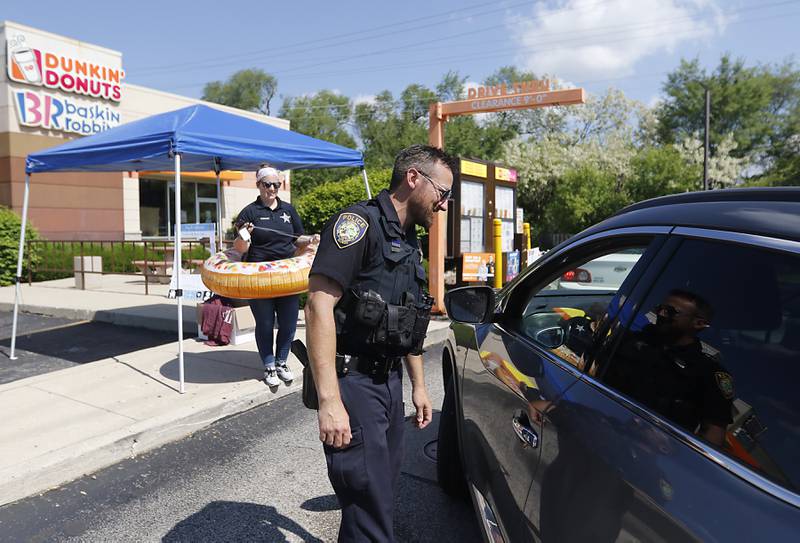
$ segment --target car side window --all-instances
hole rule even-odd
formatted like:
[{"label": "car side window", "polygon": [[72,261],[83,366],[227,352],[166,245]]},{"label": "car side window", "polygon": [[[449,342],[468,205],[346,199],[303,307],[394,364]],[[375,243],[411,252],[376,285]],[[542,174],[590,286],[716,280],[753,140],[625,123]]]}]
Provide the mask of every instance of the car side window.
[{"label": "car side window", "polygon": [[577,256],[560,259],[554,270],[543,279],[539,275],[538,284],[529,288],[527,297],[513,323],[518,332],[573,366],[583,370],[588,353],[602,322],[608,321],[608,314],[614,315],[612,308],[620,305],[618,297],[620,289],[644,254],[649,243],[640,239],[626,243],[621,240],[615,247],[608,247],[592,252],[581,251]]},{"label": "car side window", "polygon": [[800,464],[796,461],[800,443],[800,395],[796,394],[800,376],[800,255],[729,243],[690,239],[684,240],[644,300],[602,372],[601,380],[660,416],[776,482],[794,490],[800,485]]}]

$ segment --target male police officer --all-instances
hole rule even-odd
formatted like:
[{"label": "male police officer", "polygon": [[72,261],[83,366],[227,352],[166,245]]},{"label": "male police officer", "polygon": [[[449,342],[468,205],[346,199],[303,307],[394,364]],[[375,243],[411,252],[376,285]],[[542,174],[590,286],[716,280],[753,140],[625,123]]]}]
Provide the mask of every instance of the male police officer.
[{"label": "male police officer", "polygon": [[393,541],[393,499],[401,464],[404,420],[401,357],[405,360],[413,388],[412,399],[416,412],[416,426],[423,429],[432,419],[432,410],[423,379],[422,344],[428,324],[431,301],[423,289],[426,279],[414,226],[430,227],[436,212],[445,210],[459,163],[437,148],[416,144],[400,152],[395,161],[390,187],[370,200],[353,205],[332,218],[322,232],[320,245],[310,273],[309,298],[305,309],[309,351],[319,402],[319,436],[324,445],[329,477],[343,509],[338,541]]},{"label": "male police officer", "polygon": [[634,332],[622,342],[604,380],[674,422],[719,447],[724,445],[726,428],[732,421],[731,410],[735,394],[732,377],[721,364],[719,352],[697,338],[697,334],[710,326],[714,310],[705,299],[689,291],[677,289],[670,291],[664,301],[655,307],[656,323],[645,326],[640,332]]}]

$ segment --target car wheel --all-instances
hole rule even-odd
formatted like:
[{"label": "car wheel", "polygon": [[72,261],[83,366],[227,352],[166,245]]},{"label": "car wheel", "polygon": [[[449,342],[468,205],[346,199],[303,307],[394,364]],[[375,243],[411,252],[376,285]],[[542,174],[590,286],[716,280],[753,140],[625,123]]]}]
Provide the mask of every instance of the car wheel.
[{"label": "car wheel", "polygon": [[459,449],[454,378],[451,376],[447,383],[444,400],[441,412],[438,431],[437,458],[437,478],[440,486],[448,495],[468,499],[469,495],[460,455]]}]

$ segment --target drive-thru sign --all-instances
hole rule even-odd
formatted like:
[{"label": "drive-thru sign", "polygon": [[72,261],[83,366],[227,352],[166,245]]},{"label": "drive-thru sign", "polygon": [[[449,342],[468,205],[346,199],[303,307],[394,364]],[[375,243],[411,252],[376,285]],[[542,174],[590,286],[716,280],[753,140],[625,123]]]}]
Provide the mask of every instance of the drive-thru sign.
[{"label": "drive-thru sign", "polygon": [[[581,88],[551,90],[550,80],[536,80],[468,89],[468,99],[449,102],[438,102],[430,105],[429,116],[429,144],[444,149],[444,125],[449,117],[480,113],[554,106],[572,105],[585,103],[585,91]],[[429,241],[429,290],[435,301],[434,312],[444,313],[444,263],[446,247],[445,239],[447,219],[445,213],[436,213],[430,230]]]}]

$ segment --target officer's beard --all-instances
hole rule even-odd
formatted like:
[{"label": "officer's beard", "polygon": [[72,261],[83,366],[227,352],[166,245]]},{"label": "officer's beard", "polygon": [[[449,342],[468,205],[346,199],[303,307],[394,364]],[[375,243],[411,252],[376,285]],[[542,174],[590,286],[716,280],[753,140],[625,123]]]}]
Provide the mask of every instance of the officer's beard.
[{"label": "officer's beard", "polygon": [[674,320],[658,315],[656,321],[655,328],[661,340],[666,344],[672,344],[677,343],[686,336],[685,332],[672,321]]},{"label": "officer's beard", "polygon": [[411,217],[414,224],[421,226],[427,230],[431,227],[433,220],[433,216],[434,212],[433,208],[429,207],[424,203],[413,199],[410,207]]}]

